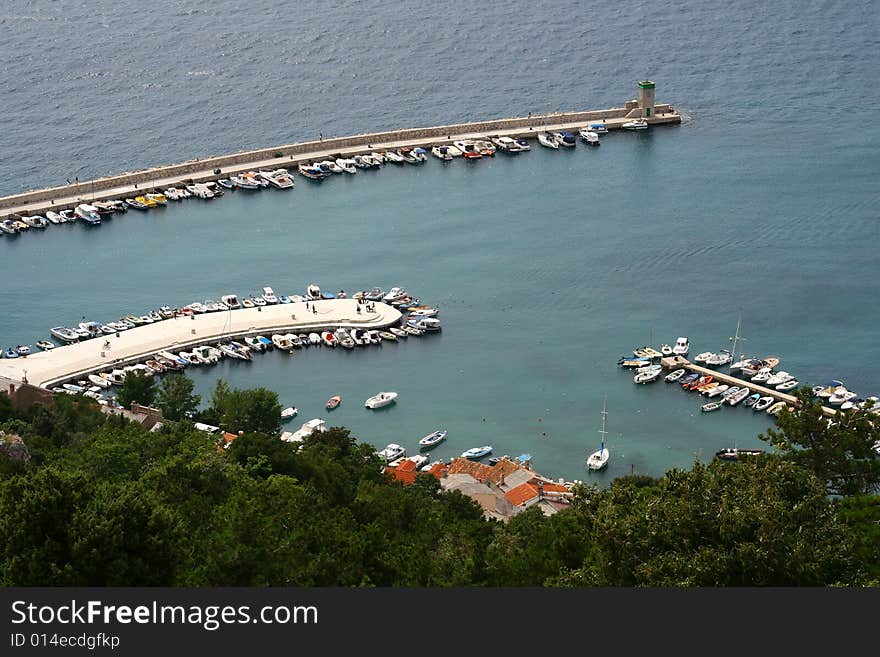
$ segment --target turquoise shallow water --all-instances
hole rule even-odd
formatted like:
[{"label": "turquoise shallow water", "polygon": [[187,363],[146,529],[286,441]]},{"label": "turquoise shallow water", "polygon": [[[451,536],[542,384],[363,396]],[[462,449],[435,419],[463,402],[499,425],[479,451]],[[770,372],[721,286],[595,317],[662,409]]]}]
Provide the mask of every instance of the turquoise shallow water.
[{"label": "turquoise shallow water", "polygon": [[[749,353],[781,356],[783,368],[811,383],[839,377],[865,396],[880,390],[873,362],[878,311],[877,211],[878,127],[833,118],[858,98],[869,107],[876,98],[872,4],[834,4],[820,11],[793,4],[770,9],[662,10],[649,3],[602,10],[589,21],[568,20],[583,9],[562,2],[557,11],[479,9],[451,26],[468,34],[490,24],[522,37],[488,44],[430,39],[462,12],[456,3],[442,3],[409,25],[420,46],[363,55],[360,68],[333,48],[365,30],[394,31],[404,19],[378,11],[369,18],[344,4],[308,19],[286,13],[280,26],[308,26],[301,39],[308,58],[279,34],[275,42],[292,62],[280,69],[260,43],[273,15],[268,2],[234,25],[221,12],[193,14],[180,24],[191,45],[206,33],[203,52],[175,61],[181,46],[123,38],[127,29],[110,4],[102,15],[113,36],[97,60],[86,62],[72,51],[58,70],[65,101],[46,106],[44,122],[10,111],[13,143],[0,147],[5,191],[51,182],[52,177],[117,170],[313,135],[509,115],[546,109],[613,106],[634,93],[634,81],[649,74],[658,83],[658,100],[672,102],[689,116],[682,126],[606,136],[601,147],[553,153],[535,145],[530,153],[472,162],[386,168],[312,184],[300,178],[292,192],[229,193],[215,203],[192,201],[144,214],[130,212],[92,231],[77,225],[0,241],[2,345],[35,341],[55,324],[116,317],[167,303],[177,305],[271,285],[280,293],[300,292],[313,281],[330,291],[401,285],[441,308],[443,334],[354,352],[314,349],[289,357],[269,353],[251,364],[228,363],[191,373],[205,395],[219,375],[239,386],[266,385],[301,410],[291,426],[319,415],[378,445],[396,441],[414,450],[420,437],[439,427],[449,429],[449,439],[432,453],[445,459],[475,445],[493,444],[496,454],[530,452],[538,470],[552,476],[584,478],[583,458],[597,447],[602,399],[608,396],[610,464],[600,481],[634,470],[654,474],[733,444],[753,447],[768,418],[737,407],[703,417],[697,399],[662,383],[638,387],[615,364],[618,357],[652,338],[656,346],[687,334],[694,352],[725,347],[741,313]],[[7,70],[36,82],[27,88],[7,80],[13,109],[36,103],[48,61],[16,51]],[[71,28],[81,17],[38,2],[31,21],[21,12],[2,19],[18,27],[13,38]],[[364,410],[363,399],[387,388],[401,393],[397,406],[377,413]],[[331,394],[342,394],[343,406],[328,415],[322,405]],[[478,99],[448,90],[468,86],[482,90]],[[229,121],[252,102],[247,121]],[[320,36],[312,32],[332,22],[338,29]],[[608,56],[624,48],[632,58]]]}]

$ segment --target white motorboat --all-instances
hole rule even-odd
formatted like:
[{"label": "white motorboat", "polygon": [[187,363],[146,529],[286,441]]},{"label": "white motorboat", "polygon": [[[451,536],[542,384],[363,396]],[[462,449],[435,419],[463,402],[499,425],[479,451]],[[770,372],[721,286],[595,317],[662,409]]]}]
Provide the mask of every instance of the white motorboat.
[{"label": "white motorboat", "polygon": [[723,402],[717,401],[712,401],[701,405],[701,412],[709,412],[717,410],[721,408]]},{"label": "white motorboat", "polygon": [[473,140],[459,140],[452,143],[460,152],[462,156],[467,159],[478,159],[482,157],[482,153],[477,147]]},{"label": "white motorboat", "polygon": [[295,181],[287,169],[280,168],[272,171],[265,171],[261,170],[257,172],[263,179],[273,186],[280,189],[288,189],[295,186]]},{"label": "white motorboat", "polygon": [[387,303],[401,299],[407,296],[405,289],[401,287],[392,287],[387,294],[382,297],[382,301]]},{"label": "white motorboat", "polygon": [[307,288],[307,295],[306,295],[309,300],[318,300],[322,299],[321,291],[319,286],[315,284],[310,284]]},{"label": "white motorboat", "polygon": [[420,447],[432,447],[438,444],[444,440],[448,434],[448,430],[437,430],[419,440]]},{"label": "white motorboat", "polygon": [[395,327],[391,327],[387,330],[392,333],[399,338],[405,338],[409,335],[405,331],[399,328]]},{"label": "white motorboat", "polygon": [[729,389],[729,386],[725,384],[722,384],[708,390],[701,392],[708,398],[713,398],[723,393]]},{"label": "white motorboat", "polygon": [[321,338],[324,345],[330,347],[334,347],[339,343],[334,333],[328,330],[321,333]]},{"label": "white motorboat", "polygon": [[111,384],[107,379],[96,374],[89,374],[87,378],[92,383],[103,388],[108,388]]},{"label": "white motorboat", "polygon": [[849,391],[844,388],[835,391],[828,399],[828,403],[839,406],[845,402],[855,398],[858,396],[856,392]]},{"label": "white motorboat", "polygon": [[491,137],[492,143],[498,148],[509,153],[518,153],[523,150],[517,140],[509,136]]},{"label": "white motorboat", "polygon": [[749,379],[755,383],[761,383],[768,382],[771,377],[773,376],[772,369],[768,367],[763,367]]},{"label": "white motorboat", "polygon": [[222,302],[227,305],[229,309],[237,309],[241,307],[241,304],[235,294],[229,294],[221,297]]},{"label": "white motorboat", "polygon": [[395,334],[385,331],[378,331],[379,337],[384,341],[390,341],[395,342],[399,339]]},{"label": "white motorboat", "polygon": [[433,317],[422,317],[416,320],[411,320],[407,322],[407,326],[425,332],[436,332],[441,330],[441,324],[439,320]]},{"label": "white motorboat", "polygon": [[215,195],[211,188],[203,183],[198,183],[186,186],[187,191],[190,192],[192,196],[206,200],[215,198]]},{"label": "white motorboat", "polygon": [[74,210],[75,215],[88,224],[96,225],[101,223],[101,219],[98,210],[95,206],[88,204],[79,204]]},{"label": "white motorboat", "polygon": [[278,304],[278,299],[272,288],[267,286],[262,288],[262,296],[266,303],[271,304]]},{"label": "white motorboat", "polygon": [[403,155],[396,151],[385,151],[383,154],[385,158],[385,161],[397,164],[402,164],[406,161]]},{"label": "white motorboat", "polygon": [[782,410],[786,408],[787,404],[783,401],[779,401],[767,408],[766,412],[771,415],[775,416],[779,414]]},{"label": "white motorboat", "polygon": [[781,371],[771,375],[766,381],[766,386],[775,386],[786,382],[794,378],[792,375],[785,371]]},{"label": "white motorboat", "polygon": [[313,345],[319,345],[321,342],[321,337],[319,333],[313,332],[309,332],[308,337],[309,343]]},{"label": "white motorboat", "polygon": [[673,355],[672,346],[664,343],[661,347],[661,352],[662,356],[669,356]]},{"label": "white motorboat", "polygon": [[286,335],[278,334],[274,334],[270,337],[274,346],[281,350],[289,351],[293,348],[290,340]]},{"label": "white motorboat", "polygon": [[770,406],[776,402],[775,398],[771,396],[764,396],[759,398],[757,402],[752,406],[753,411],[759,412],[767,410]]},{"label": "white motorboat", "polygon": [[678,369],[666,375],[665,380],[667,382],[674,382],[680,379],[686,373],[686,369]]},{"label": "white motorboat", "polygon": [[743,387],[738,390],[725,399],[729,406],[735,406],[741,402],[748,397],[752,393],[748,387]]},{"label": "white motorboat", "polygon": [[705,363],[711,357],[717,355],[713,352],[702,352],[694,357],[694,363]]},{"label": "white motorboat", "polygon": [[398,396],[398,392],[379,392],[379,393],[369,398],[365,402],[365,407],[369,409],[375,409],[387,406],[393,403],[395,403]]},{"label": "white motorboat", "polygon": [[559,149],[559,141],[555,134],[547,132],[543,132],[538,134],[538,142],[542,145],[548,148],[555,149]]},{"label": "white motorboat", "polygon": [[657,380],[662,373],[662,369],[659,365],[655,368],[639,373],[634,376],[634,383],[643,384],[649,383]]},{"label": "white motorboat", "polygon": [[798,380],[793,378],[774,387],[777,390],[783,392],[796,388],[799,384]]},{"label": "white motorboat", "polygon": [[281,411],[281,419],[284,420],[290,419],[296,416],[299,410],[295,407],[287,407]]},{"label": "white motorboat", "polygon": [[492,446],[486,445],[484,446],[471,448],[462,452],[461,457],[466,459],[475,460],[487,455],[492,452]]},{"label": "white motorboat", "polygon": [[444,161],[450,161],[455,157],[450,151],[450,147],[445,145],[436,145],[431,148],[431,153],[436,157]]},{"label": "white motorboat", "polygon": [[589,124],[588,130],[592,131],[598,134],[604,134],[608,133],[607,125],[603,122],[594,122]]},{"label": "white motorboat", "polygon": [[679,337],[676,342],[672,349],[673,354],[679,356],[686,356],[689,351],[689,342],[687,337]]},{"label": "white motorboat", "polygon": [[610,458],[610,452],[605,444],[607,433],[606,429],[607,409],[607,399],[603,401],[602,422],[602,428],[599,432],[601,437],[600,445],[600,449],[592,453],[587,459],[587,466],[589,470],[600,470],[606,467]]},{"label": "white motorboat", "polygon": [[398,444],[390,443],[382,450],[375,453],[381,459],[389,463],[401,457],[406,455],[406,448]]},{"label": "white motorboat", "polygon": [[325,421],[320,418],[315,418],[304,423],[299,430],[292,432],[285,432],[281,434],[280,439],[288,442],[301,442],[307,437],[316,432],[321,432],[325,430]]},{"label": "white motorboat", "polygon": [[560,146],[569,147],[575,147],[577,142],[576,136],[572,133],[568,131],[558,131],[553,133],[555,135]]},{"label": "white motorboat", "polygon": [[46,351],[54,349],[55,347],[54,343],[47,340],[42,339],[36,341],[36,344],[41,350]]},{"label": "white motorboat", "polygon": [[638,118],[623,124],[621,128],[628,130],[640,130],[649,128],[646,119]]},{"label": "white motorboat", "polygon": [[599,136],[597,132],[590,130],[586,128],[582,128],[579,132],[581,139],[587,144],[591,146],[599,146],[600,144]]},{"label": "white motorboat", "polygon": [[49,329],[50,334],[62,341],[67,343],[79,341],[80,335],[72,329],[62,326],[57,326]]},{"label": "white motorboat", "polygon": [[59,213],[52,211],[47,211],[45,216],[50,222],[54,224],[58,224],[65,223],[64,219]]},{"label": "white motorboat", "polygon": [[712,367],[725,365],[731,362],[732,358],[732,354],[726,350],[721,350],[721,351],[707,358],[705,364]]},{"label": "white motorboat", "polygon": [[303,345],[302,341],[298,335],[293,333],[288,333],[283,336],[290,342],[291,347],[294,349],[300,349]]},{"label": "white motorboat", "polygon": [[353,174],[357,173],[357,168],[353,159],[343,158],[337,158],[334,163],[346,173]]}]

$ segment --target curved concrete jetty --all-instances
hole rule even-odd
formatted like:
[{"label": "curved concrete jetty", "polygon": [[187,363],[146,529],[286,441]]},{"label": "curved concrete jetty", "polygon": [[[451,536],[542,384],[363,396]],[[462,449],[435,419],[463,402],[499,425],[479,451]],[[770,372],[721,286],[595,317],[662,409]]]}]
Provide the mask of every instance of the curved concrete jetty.
[{"label": "curved concrete jetty", "polygon": [[398,324],[403,314],[391,306],[377,302],[372,304],[373,312],[368,312],[363,304],[357,313],[357,302],[352,299],[328,299],[315,302],[306,309],[306,302],[267,305],[260,307],[208,313],[163,320],[106,336],[90,339],[21,358],[0,360],[0,376],[18,382],[27,382],[44,388],[73,379],[81,379],[89,374],[143,361],[164,350],[177,352],[199,345],[252,335],[291,332],[299,333],[346,327],[378,329]]}]

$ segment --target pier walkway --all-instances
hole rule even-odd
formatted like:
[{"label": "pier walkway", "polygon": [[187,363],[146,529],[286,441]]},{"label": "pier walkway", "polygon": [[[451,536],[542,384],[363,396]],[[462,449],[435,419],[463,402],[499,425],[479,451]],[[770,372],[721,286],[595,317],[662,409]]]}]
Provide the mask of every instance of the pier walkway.
[{"label": "pier walkway", "polygon": [[[685,369],[703,375],[711,375],[715,381],[732,386],[747,387],[754,393],[758,393],[762,396],[772,397],[778,401],[783,401],[794,407],[800,403],[795,396],[756,384],[748,380],[697,365],[680,356],[661,358],[661,364],[665,370]],[[826,415],[835,416],[837,410],[823,405],[823,411]]]},{"label": "pier walkway", "polygon": [[306,309],[306,302],[267,305],[260,307],[199,314],[163,320],[106,336],[90,339],[15,359],[0,359],[0,377],[17,382],[26,382],[42,387],[49,387],[66,381],[80,379],[90,374],[141,362],[164,350],[178,352],[195,346],[260,334],[309,332],[346,327],[379,329],[398,324],[403,314],[395,308],[377,301],[369,313],[362,304],[360,313],[356,311],[357,303],[354,299],[329,299],[314,302],[316,313]]},{"label": "pier walkway", "polygon": [[[215,157],[120,174],[76,183],[0,197],[0,218],[38,214],[51,210],[57,211],[92,201],[134,197],[147,192],[193,183],[213,181],[243,172],[254,170],[295,169],[299,163],[319,161],[335,156],[348,157],[359,154],[410,147],[451,143],[457,140],[484,138],[488,136],[535,137],[542,131],[577,130],[594,122],[604,122],[609,130],[618,130],[637,112],[631,100],[625,107],[590,111],[535,115],[481,122],[409,129],[309,141]],[[681,116],[668,104],[656,104],[652,115],[646,120],[652,125],[681,123]]]}]

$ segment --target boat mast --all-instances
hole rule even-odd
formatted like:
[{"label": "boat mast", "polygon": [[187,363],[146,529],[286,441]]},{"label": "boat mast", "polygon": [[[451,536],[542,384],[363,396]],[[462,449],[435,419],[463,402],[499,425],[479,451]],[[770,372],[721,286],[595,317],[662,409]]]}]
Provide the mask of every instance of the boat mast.
[{"label": "boat mast", "polygon": [[731,356],[731,365],[736,361],[736,350],[737,342],[742,341],[746,341],[747,339],[739,335],[741,320],[741,314],[738,318],[738,321],[735,336],[728,339],[733,341],[733,348]]},{"label": "boat mast", "polygon": [[600,452],[604,450],[605,446],[605,440],[607,433],[606,429],[607,407],[607,396],[603,401],[602,422],[602,428],[599,432],[601,436]]}]

